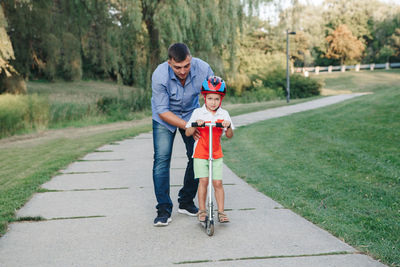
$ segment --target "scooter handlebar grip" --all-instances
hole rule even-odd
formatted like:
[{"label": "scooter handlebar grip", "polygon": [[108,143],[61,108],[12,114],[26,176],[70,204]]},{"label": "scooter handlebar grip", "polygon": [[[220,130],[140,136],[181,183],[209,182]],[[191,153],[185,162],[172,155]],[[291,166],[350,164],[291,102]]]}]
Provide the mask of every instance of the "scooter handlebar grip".
[{"label": "scooter handlebar grip", "polygon": [[197,122],[192,122],[191,126],[194,127],[203,127],[204,125],[203,126],[199,126]]},{"label": "scooter handlebar grip", "polygon": [[222,124],[222,123],[217,122],[216,125],[216,127],[224,128]]}]

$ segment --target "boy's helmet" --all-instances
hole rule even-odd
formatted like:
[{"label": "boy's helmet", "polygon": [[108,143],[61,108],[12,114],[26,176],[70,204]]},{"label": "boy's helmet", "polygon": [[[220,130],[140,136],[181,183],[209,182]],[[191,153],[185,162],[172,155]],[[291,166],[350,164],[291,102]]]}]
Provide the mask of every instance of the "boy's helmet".
[{"label": "boy's helmet", "polygon": [[202,85],[201,92],[204,96],[209,93],[214,93],[222,95],[222,97],[224,97],[226,93],[226,85],[223,79],[217,76],[212,76],[207,79],[203,81]]}]

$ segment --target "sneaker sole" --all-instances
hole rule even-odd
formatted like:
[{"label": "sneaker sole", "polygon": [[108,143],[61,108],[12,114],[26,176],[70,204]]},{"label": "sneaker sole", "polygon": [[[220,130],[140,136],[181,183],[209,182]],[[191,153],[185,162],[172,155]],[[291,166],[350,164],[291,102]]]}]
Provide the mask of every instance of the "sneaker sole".
[{"label": "sneaker sole", "polygon": [[193,217],[197,216],[197,213],[193,214],[195,213],[190,213],[190,212],[184,209],[178,209],[178,213],[185,214]]},{"label": "sneaker sole", "polygon": [[152,224],[156,227],[159,227],[168,226],[168,224],[173,220],[170,218],[169,217],[166,223],[159,222]]}]

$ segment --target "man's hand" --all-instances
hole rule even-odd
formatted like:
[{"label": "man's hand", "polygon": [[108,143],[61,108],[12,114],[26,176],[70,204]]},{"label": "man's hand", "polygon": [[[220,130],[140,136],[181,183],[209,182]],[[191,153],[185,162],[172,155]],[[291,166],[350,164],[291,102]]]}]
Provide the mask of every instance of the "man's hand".
[{"label": "man's hand", "polygon": [[195,133],[194,131],[193,137],[196,141],[200,139],[200,133],[198,129],[196,127]]}]

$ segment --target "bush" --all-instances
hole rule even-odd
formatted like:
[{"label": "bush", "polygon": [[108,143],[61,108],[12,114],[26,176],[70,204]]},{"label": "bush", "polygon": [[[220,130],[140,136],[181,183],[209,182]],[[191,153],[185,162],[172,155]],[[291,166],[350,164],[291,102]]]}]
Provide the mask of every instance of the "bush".
[{"label": "bush", "polygon": [[127,119],[131,112],[142,111],[148,108],[150,103],[151,94],[151,90],[139,89],[134,90],[130,91],[128,96],[124,96],[123,90],[121,90],[118,97],[112,97],[106,96],[99,99],[96,104],[99,111],[113,118],[118,119]]},{"label": "bush", "polygon": [[290,92],[291,98],[305,98],[318,95],[320,94],[320,90],[322,86],[319,82],[308,77],[304,77],[298,74],[297,74],[290,76]]},{"label": "bush", "polygon": [[8,136],[30,129],[39,129],[41,130],[47,127],[48,123],[49,105],[47,100],[36,95],[27,96],[23,95],[17,95],[5,94],[0,96],[0,137]]},{"label": "bush", "polygon": [[40,97],[37,95],[29,95],[25,97],[28,104],[28,113],[29,117],[28,124],[28,128],[39,130],[43,130],[47,128],[49,121],[49,106],[50,106],[48,101],[46,98]]},{"label": "bush", "polygon": [[90,104],[86,103],[64,102],[66,103],[56,102],[51,104],[50,111],[50,123],[51,125],[67,123],[72,121],[76,121],[81,120],[96,112],[96,110],[90,107]]},{"label": "bush", "polygon": [[27,112],[28,108],[26,104],[23,100],[23,96],[17,95],[6,94],[0,96],[0,136],[3,137],[8,135],[12,135],[20,130],[25,128],[25,116]]},{"label": "bush", "polygon": [[[239,49],[237,57],[240,64],[240,68],[236,71],[227,71],[225,79],[228,84],[229,88],[236,96],[240,96],[244,93],[252,88],[252,83],[258,79],[262,80],[272,72],[273,72],[277,69],[281,69],[285,67],[286,57],[285,53],[265,53],[264,51],[253,49]],[[270,86],[263,86],[266,88],[275,88]]]},{"label": "bush", "polygon": [[0,75],[0,94],[4,93],[17,94],[26,94],[27,90],[26,84],[24,80],[21,76],[15,75],[8,77],[4,74],[4,73]]},{"label": "bush", "polygon": [[[230,90],[229,92],[231,102],[240,102],[244,103],[253,102],[267,101],[280,98],[284,98],[286,95],[286,71],[282,69],[276,69],[264,75],[260,76],[253,75],[251,85],[238,95],[236,91]],[[322,86],[319,82],[310,78],[307,78],[297,74],[295,74],[290,76],[290,91],[291,98],[304,98],[314,96],[320,94],[320,89]],[[230,88],[229,83],[227,88]]]},{"label": "bush", "polygon": [[232,103],[240,102],[241,103],[246,103],[257,102],[268,101],[283,97],[284,96],[282,91],[273,89],[268,87],[264,86],[262,81],[258,79],[252,83],[253,87],[249,90],[243,92],[240,97],[232,96],[229,97],[229,101]]},{"label": "bush", "polygon": [[[290,75],[290,94],[291,98],[304,98],[319,95],[320,93],[320,89],[322,86],[319,82],[308,77],[305,77],[298,74],[293,74],[295,75]],[[281,92],[277,92],[277,95],[286,95],[286,71],[282,69],[276,70],[268,74],[263,80],[263,84],[265,87],[272,88]]]}]

